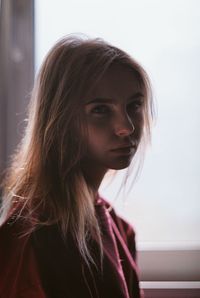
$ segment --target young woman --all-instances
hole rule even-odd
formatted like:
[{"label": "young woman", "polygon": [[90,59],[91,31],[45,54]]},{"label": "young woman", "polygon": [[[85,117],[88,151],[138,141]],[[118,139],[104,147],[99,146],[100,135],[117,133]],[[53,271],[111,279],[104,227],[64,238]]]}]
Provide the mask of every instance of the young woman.
[{"label": "young woman", "polygon": [[132,298],[141,297],[136,262],[135,235],[133,230],[124,220],[117,216],[112,208],[98,193],[98,189],[104,176],[109,169],[119,170],[129,167],[134,156],[149,135],[152,112],[152,104],[148,77],[140,65],[125,52],[99,39],[88,39],[70,36],[60,40],[48,54],[42,66],[33,90],[29,111],[28,123],[24,137],[13,159],[12,166],[8,171],[4,184],[3,202],[1,212],[0,247],[0,297],[9,297],[92,298]]}]

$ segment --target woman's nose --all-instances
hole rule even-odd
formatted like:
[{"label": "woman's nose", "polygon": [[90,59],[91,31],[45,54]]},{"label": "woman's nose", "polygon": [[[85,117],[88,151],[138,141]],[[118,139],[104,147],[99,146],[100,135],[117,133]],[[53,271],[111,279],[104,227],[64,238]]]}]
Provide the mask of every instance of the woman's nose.
[{"label": "woman's nose", "polygon": [[125,116],[126,115],[122,116],[118,120],[115,125],[115,134],[118,136],[122,137],[131,135],[134,131],[135,129],[133,123],[127,115]]}]

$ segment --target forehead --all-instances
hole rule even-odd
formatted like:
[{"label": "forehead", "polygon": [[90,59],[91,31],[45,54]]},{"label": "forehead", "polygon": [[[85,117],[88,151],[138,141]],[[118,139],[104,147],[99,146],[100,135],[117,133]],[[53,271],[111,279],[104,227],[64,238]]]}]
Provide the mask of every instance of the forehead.
[{"label": "forehead", "polygon": [[109,68],[103,76],[98,82],[91,90],[87,96],[87,99],[90,99],[98,97],[105,98],[110,98],[118,100],[124,100],[128,99],[132,96],[137,93],[142,93],[143,89],[137,75],[136,75],[132,69],[131,71],[128,67],[115,65]]}]

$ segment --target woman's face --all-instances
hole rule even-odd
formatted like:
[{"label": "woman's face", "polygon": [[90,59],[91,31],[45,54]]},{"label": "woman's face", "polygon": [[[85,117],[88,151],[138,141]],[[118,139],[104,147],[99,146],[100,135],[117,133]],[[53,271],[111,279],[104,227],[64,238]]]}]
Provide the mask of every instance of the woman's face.
[{"label": "woman's face", "polygon": [[144,95],[141,87],[135,74],[125,67],[119,66],[112,66],[88,95],[84,103],[84,115],[88,131],[87,141],[88,147],[87,152],[84,158],[88,165],[93,165],[94,168],[99,167],[106,170],[111,169],[122,169],[128,167],[137,149],[143,130],[143,121]]}]

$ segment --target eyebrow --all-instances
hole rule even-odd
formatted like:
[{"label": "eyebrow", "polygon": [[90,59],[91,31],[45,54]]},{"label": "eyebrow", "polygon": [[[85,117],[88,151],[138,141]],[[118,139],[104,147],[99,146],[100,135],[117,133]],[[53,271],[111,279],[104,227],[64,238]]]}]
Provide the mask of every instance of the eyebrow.
[{"label": "eyebrow", "polygon": [[[96,98],[95,98],[86,102],[86,105],[94,103],[114,103],[115,101],[115,100],[111,98],[98,97]],[[138,92],[134,94],[128,98],[127,102],[131,101],[140,97],[144,97],[144,95],[142,93]]]}]

